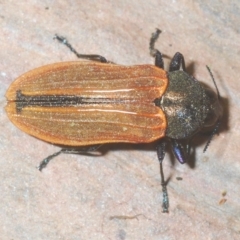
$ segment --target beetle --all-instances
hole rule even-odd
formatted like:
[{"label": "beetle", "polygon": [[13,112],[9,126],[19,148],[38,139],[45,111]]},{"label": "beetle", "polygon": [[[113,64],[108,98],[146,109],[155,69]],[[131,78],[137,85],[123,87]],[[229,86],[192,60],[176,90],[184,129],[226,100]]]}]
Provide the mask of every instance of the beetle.
[{"label": "beetle", "polygon": [[[79,58],[86,59],[91,61],[79,61],[55,63],[35,69],[24,74],[15,80],[10,86],[6,93],[7,102],[6,111],[8,116],[12,123],[25,132],[35,137],[53,144],[64,146],[60,151],[44,159],[39,166],[39,170],[45,167],[50,160],[61,153],[78,153],[94,151],[103,144],[123,142],[130,143],[148,143],[157,141],[157,154],[160,165],[161,181],[163,193],[163,212],[168,212],[168,195],[163,173],[162,164],[165,154],[166,139],[170,140],[173,152],[180,163],[186,163],[190,149],[190,139],[205,127],[213,127],[212,137],[215,134],[219,125],[222,111],[219,93],[203,87],[197,80],[186,72],[184,57],[181,53],[177,52],[171,61],[169,71],[165,72],[162,54],[154,46],[161,31],[157,29],[150,39],[150,53],[155,59],[155,65],[120,66],[107,61],[105,57],[98,55],[90,55],[80,54],[69,44],[65,38],[55,35],[56,39],[64,44]],[[187,140],[187,144],[183,145],[182,140]],[[215,85],[214,78],[210,72]],[[205,148],[209,145],[210,139]]]}]

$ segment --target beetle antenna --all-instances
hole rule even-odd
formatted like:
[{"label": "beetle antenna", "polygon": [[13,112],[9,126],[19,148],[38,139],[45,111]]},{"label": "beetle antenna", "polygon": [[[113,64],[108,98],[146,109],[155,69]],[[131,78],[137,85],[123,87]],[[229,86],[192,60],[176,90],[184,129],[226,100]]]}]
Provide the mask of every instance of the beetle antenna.
[{"label": "beetle antenna", "polygon": [[220,118],[215,125],[215,126],[206,144],[203,150],[203,152],[206,152],[207,149],[210,144],[210,143],[212,140],[212,139],[216,133],[217,133],[220,126]]},{"label": "beetle antenna", "polygon": [[[220,126],[220,116],[218,120],[219,121],[217,121],[211,134],[203,150],[203,152],[206,152],[207,149],[210,144],[210,143],[212,140],[212,139],[216,133],[217,133]],[[210,67],[206,65],[207,70],[208,70],[212,80],[215,86],[217,93],[218,98],[219,102],[221,97],[220,96],[220,94],[218,88],[213,75],[210,68],[208,68]]]},{"label": "beetle antenna", "polygon": [[218,98],[219,101],[220,99],[220,94],[216,83],[213,75],[211,70],[209,66],[206,65],[206,67],[208,71],[215,86],[217,92]]}]

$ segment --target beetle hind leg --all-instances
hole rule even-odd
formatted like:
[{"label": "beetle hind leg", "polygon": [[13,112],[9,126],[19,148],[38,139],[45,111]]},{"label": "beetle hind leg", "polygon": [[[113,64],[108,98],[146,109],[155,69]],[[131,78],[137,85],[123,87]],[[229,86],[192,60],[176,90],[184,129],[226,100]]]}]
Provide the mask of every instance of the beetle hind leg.
[{"label": "beetle hind leg", "polygon": [[91,55],[85,54],[79,54],[72,46],[67,40],[67,39],[63,37],[56,34],[55,35],[54,39],[56,39],[63,44],[67,46],[70,50],[71,51],[79,58],[85,59],[93,61],[98,61],[104,63],[108,63],[108,62],[105,57],[101,56],[102,55],[98,55],[92,54],[94,55],[89,54]]},{"label": "beetle hind leg", "polygon": [[62,150],[59,151],[49,156],[40,162],[39,166],[36,168],[40,171],[42,171],[42,169],[46,167],[51,160],[57,156],[62,153]]},{"label": "beetle hind leg", "polygon": [[102,146],[103,145],[94,145],[92,146],[83,147],[73,148],[63,148],[59,151],[49,156],[40,162],[39,166],[36,168],[40,171],[42,171],[42,169],[46,167],[51,160],[62,153],[73,154],[77,154],[93,156],[100,155],[96,153],[94,153],[98,148]]}]

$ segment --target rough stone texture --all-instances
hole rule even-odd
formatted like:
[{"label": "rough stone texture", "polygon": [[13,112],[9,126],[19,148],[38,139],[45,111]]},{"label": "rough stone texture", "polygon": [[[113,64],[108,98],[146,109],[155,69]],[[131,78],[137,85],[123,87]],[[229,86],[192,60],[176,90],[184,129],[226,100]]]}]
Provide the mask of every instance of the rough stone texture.
[{"label": "rough stone texture", "polygon": [[[0,118],[0,154],[0,190],[1,194],[0,209],[0,236],[1,240],[34,239],[97,239],[138,239],[239,239],[240,227],[240,181],[239,143],[240,135],[240,86],[239,82],[240,42],[240,4],[238,0],[226,1],[188,1],[184,0],[174,1],[151,0],[126,1],[122,0],[116,1],[68,1],[64,0],[54,1],[15,1],[3,0],[0,4],[1,47],[0,52]],[[165,176],[170,178],[168,186],[170,201],[170,214],[161,213],[161,204],[162,200],[158,162],[153,144],[137,146],[124,144],[103,146],[104,155],[100,157],[91,157],[75,155],[59,155],[41,174],[35,167],[45,157],[59,149],[29,136],[19,130],[8,120],[4,110],[5,102],[4,93],[12,81],[21,74],[36,67],[53,62],[76,60],[75,56],[62,45],[52,39],[55,33],[65,36],[81,53],[97,53],[116,63],[128,65],[133,64],[154,63],[148,52],[149,37],[156,27],[164,31],[156,45],[166,56],[166,63],[177,50],[184,54],[188,71],[198,79],[213,87],[210,77],[205,67],[206,63],[211,67],[223,99],[224,113],[220,135],[213,140],[207,152],[203,154],[204,138],[195,141],[196,150],[195,157],[187,164],[181,165],[175,161],[171,155],[167,155],[164,161]],[[176,177],[181,177],[183,181],[177,181]]]}]

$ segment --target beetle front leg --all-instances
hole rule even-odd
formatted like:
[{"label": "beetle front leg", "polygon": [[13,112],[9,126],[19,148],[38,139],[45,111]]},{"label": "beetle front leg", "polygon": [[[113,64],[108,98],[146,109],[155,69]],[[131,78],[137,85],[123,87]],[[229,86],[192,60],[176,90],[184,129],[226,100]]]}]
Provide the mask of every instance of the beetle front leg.
[{"label": "beetle front leg", "polygon": [[157,154],[160,165],[160,171],[161,181],[163,196],[163,201],[162,205],[163,213],[167,213],[168,212],[169,204],[169,200],[168,196],[166,183],[164,179],[164,176],[162,162],[164,158],[165,154],[165,152],[166,142],[163,140],[158,144],[157,149]]},{"label": "beetle front leg", "polygon": [[170,64],[169,71],[170,72],[174,71],[179,70],[182,68],[182,70],[186,72],[184,57],[181,53],[177,52],[172,59]]},{"label": "beetle front leg", "polygon": [[71,51],[79,58],[85,59],[93,61],[98,61],[103,63],[107,63],[110,62],[106,60],[106,58],[100,55],[96,55],[80,54],[75,50],[67,40],[67,39],[63,37],[56,34],[54,38],[55,39],[56,39],[60,42],[67,46],[70,50]]}]

